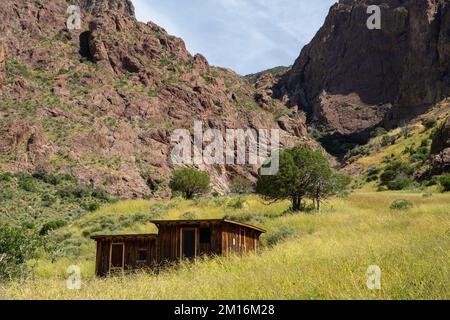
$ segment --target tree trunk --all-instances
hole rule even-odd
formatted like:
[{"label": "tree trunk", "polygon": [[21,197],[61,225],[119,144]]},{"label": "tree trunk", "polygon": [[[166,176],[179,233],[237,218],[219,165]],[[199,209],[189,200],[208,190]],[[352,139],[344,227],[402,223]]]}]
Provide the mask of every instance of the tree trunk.
[{"label": "tree trunk", "polygon": [[321,213],[320,212],[320,199],[317,199],[317,212]]},{"label": "tree trunk", "polygon": [[301,206],[302,198],[300,197],[293,197],[292,200],[292,207],[293,211],[297,211],[295,212],[301,211]]}]

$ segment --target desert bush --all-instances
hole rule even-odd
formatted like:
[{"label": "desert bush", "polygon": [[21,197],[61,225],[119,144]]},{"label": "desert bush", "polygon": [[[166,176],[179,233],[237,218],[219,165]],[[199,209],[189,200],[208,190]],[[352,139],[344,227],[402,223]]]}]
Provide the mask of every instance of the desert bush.
[{"label": "desert bush", "polygon": [[108,202],[112,200],[111,199],[109,195],[106,191],[102,189],[97,188],[93,190],[91,196],[92,194],[92,197]]},{"label": "desert bush", "polygon": [[387,132],[384,128],[380,127],[379,127],[375,128],[375,129],[371,131],[370,136],[373,138],[380,136],[381,136],[387,133]]},{"label": "desert bush", "polygon": [[14,278],[26,276],[30,270],[26,264],[27,260],[33,258],[39,245],[38,239],[32,232],[32,231],[20,228],[2,225],[0,228],[0,279],[8,280]]},{"label": "desert bush", "polygon": [[241,209],[245,207],[246,206],[246,202],[244,198],[242,197],[238,197],[236,198],[231,200],[228,204],[228,206],[234,209]]},{"label": "desert bush", "polygon": [[428,119],[424,121],[423,124],[424,125],[426,129],[431,129],[435,127],[437,123],[437,120],[435,119]]},{"label": "desert bush", "polygon": [[37,191],[37,187],[35,181],[31,175],[24,173],[19,173],[21,174],[17,174],[18,182],[19,187],[23,190],[29,192],[33,192],[33,193]]},{"label": "desert bush", "polygon": [[99,203],[94,201],[95,202],[91,202],[87,205],[87,209],[91,212],[93,212],[97,210],[101,207]]},{"label": "desert bush", "polygon": [[232,180],[230,184],[230,190],[232,193],[239,194],[244,194],[252,192],[252,185],[251,181],[246,178],[242,176],[237,176],[232,179]]},{"label": "desert bush", "polygon": [[389,162],[380,176],[380,186],[384,186],[391,190],[402,190],[408,187],[412,182],[411,176],[414,170],[411,166],[404,162],[396,160],[392,160],[394,161]]},{"label": "desert bush", "polygon": [[41,170],[39,170],[33,174],[33,177],[42,181],[46,183],[51,184],[56,186],[57,185],[64,181],[73,181],[76,179],[68,175],[54,175],[45,171]]},{"label": "desert bush", "polygon": [[412,183],[413,182],[411,178],[402,173],[395,175],[395,178],[387,183],[387,186],[389,190],[403,190],[409,187]]},{"label": "desert bush", "polygon": [[63,220],[53,220],[44,224],[40,230],[39,235],[44,236],[48,234],[50,232],[54,230],[58,229],[67,225],[67,222]]},{"label": "desert bush", "polygon": [[445,175],[439,178],[439,184],[441,185],[443,192],[449,192],[450,190],[450,175]]},{"label": "desert bush", "polygon": [[390,209],[393,210],[407,210],[413,207],[413,203],[407,200],[403,199],[400,199],[393,201],[390,206]]},{"label": "desert bush", "polygon": [[397,141],[397,137],[393,136],[391,136],[386,134],[382,136],[381,145],[383,146],[387,146],[392,145]]}]

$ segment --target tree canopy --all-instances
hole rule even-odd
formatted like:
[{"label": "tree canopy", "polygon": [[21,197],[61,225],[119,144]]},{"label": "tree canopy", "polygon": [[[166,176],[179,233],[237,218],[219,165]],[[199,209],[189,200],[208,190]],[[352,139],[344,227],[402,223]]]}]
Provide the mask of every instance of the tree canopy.
[{"label": "tree canopy", "polygon": [[[295,148],[283,150],[279,152],[279,170],[277,174],[268,176],[260,175],[257,182],[256,192],[265,198],[273,201],[288,199],[292,201],[292,210],[297,211],[302,210],[302,200],[306,198],[310,198],[315,200],[319,210],[321,201],[332,195],[337,193],[339,189],[343,188],[346,180],[332,169],[323,155],[319,153],[304,147],[295,147]],[[269,162],[263,166],[271,166]]]},{"label": "tree canopy", "polygon": [[210,188],[210,178],[207,172],[201,171],[194,168],[188,167],[190,168],[184,168],[178,169],[174,171],[169,185],[173,192],[181,192],[186,199],[192,199],[195,195],[202,194],[209,192]]}]

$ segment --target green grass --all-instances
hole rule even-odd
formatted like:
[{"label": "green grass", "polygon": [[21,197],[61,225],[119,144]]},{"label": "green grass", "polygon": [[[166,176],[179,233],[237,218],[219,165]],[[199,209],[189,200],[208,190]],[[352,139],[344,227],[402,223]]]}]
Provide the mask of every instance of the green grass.
[{"label": "green grass", "polygon": [[[164,202],[138,200],[117,203],[85,216],[66,229],[76,235],[81,231],[81,225],[108,214],[119,221],[121,216],[132,216],[138,213],[147,214],[155,205],[164,207],[159,212],[162,217],[175,219],[187,211],[194,212],[201,218],[218,217],[229,214],[251,221],[268,230],[262,241],[265,245],[260,253],[242,257],[214,258],[180,266],[157,275],[141,273],[124,277],[98,279],[94,277],[94,244],[90,244],[86,252],[77,257],[59,259],[53,263],[44,258],[36,262],[36,279],[23,282],[0,284],[0,298],[9,299],[446,299],[450,298],[449,268],[450,236],[450,221],[449,216],[450,194],[435,194],[425,197],[421,194],[392,192],[378,193],[365,193],[361,192],[344,199],[335,199],[327,203],[320,214],[288,214],[289,202],[283,202],[270,205],[255,196],[245,197],[245,204],[242,209],[230,209],[235,198],[202,199],[195,201],[175,200]],[[68,290],[65,283],[66,269],[69,264],[79,264],[82,270],[82,290]],[[372,291],[366,287],[368,265],[378,265],[382,270],[382,290]],[[396,211],[388,208],[395,199],[405,199],[413,202],[413,208],[403,211]],[[272,246],[267,246],[267,239],[284,229],[290,230]],[[141,231],[142,225],[130,226],[128,231]]]}]

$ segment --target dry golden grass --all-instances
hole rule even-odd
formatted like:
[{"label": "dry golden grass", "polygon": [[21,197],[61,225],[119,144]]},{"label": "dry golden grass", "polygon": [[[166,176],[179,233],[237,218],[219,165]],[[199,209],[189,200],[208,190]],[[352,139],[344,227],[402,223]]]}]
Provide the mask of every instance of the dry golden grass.
[{"label": "dry golden grass", "polygon": [[[257,254],[239,257],[209,259],[191,264],[187,263],[158,275],[141,273],[124,277],[98,279],[93,276],[93,261],[80,262],[82,269],[82,290],[67,290],[65,280],[65,268],[75,261],[41,262],[39,274],[35,280],[0,285],[0,298],[7,299],[450,299],[449,269],[450,257],[450,194],[435,194],[431,197],[424,197],[420,194],[390,193],[356,193],[345,199],[335,199],[326,204],[321,214],[279,215],[290,206],[287,202],[268,205],[256,197],[249,197],[245,208],[237,210],[237,214],[256,213],[275,217],[264,219],[263,226],[269,231],[266,237],[285,227],[292,231],[290,236]],[[209,217],[219,216],[220,207],[212,204],[197,204],[186,201],[168,214],[173,217],[187,209],[209,212]],[[382,289],[374,292],[366,287],[368,265],[378,265],[382,270]],[[394,211],[389,209],[391,201],[402,198],[412,201],[415,207],[406,211]]]}]

